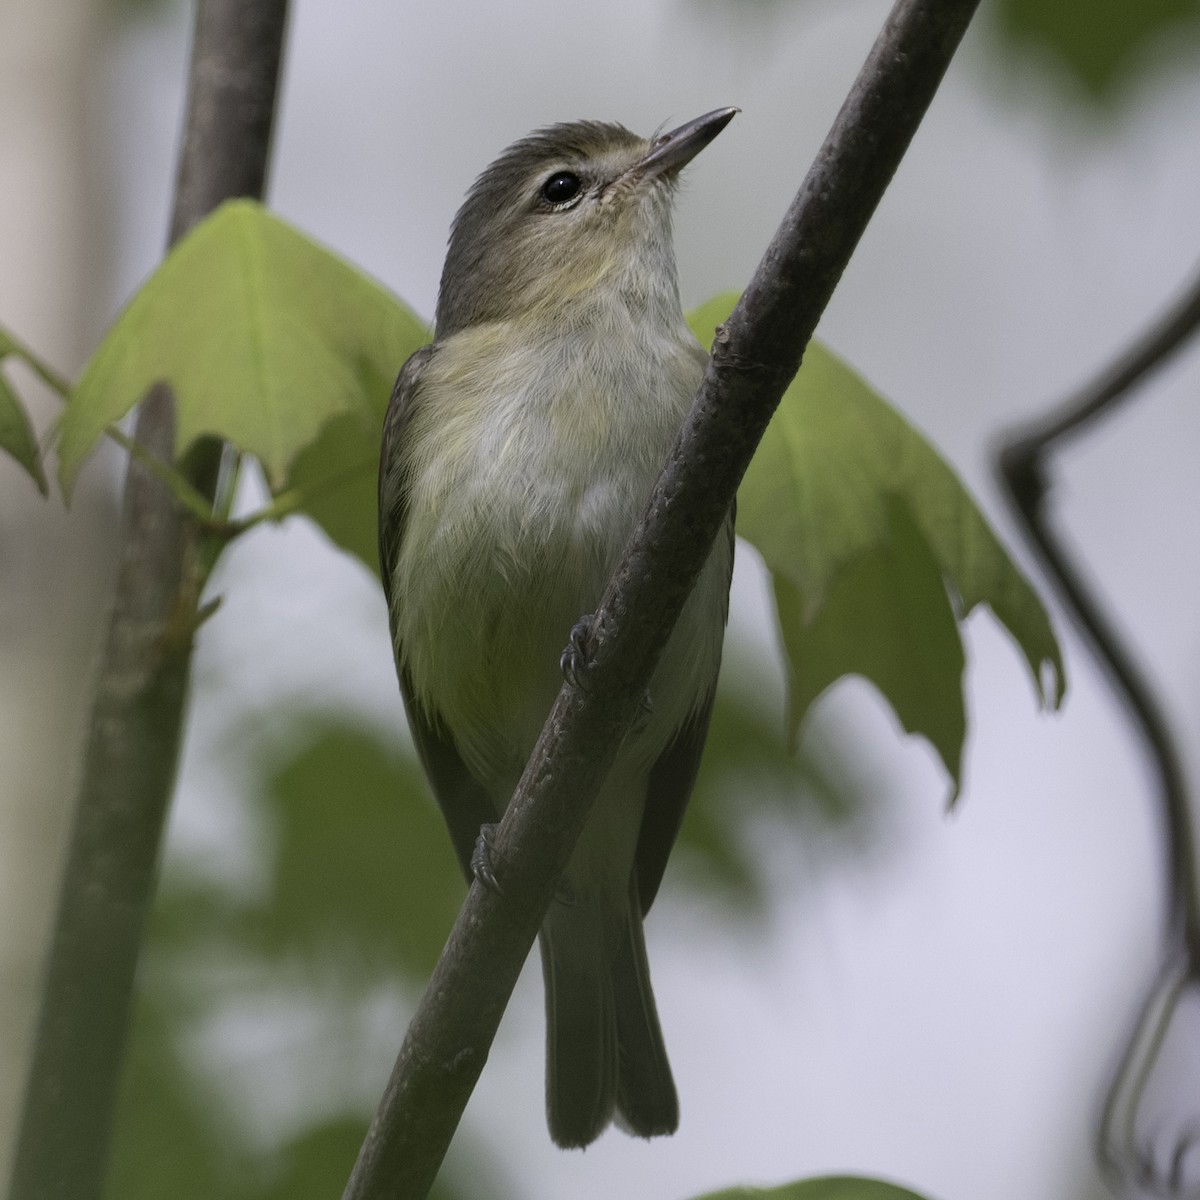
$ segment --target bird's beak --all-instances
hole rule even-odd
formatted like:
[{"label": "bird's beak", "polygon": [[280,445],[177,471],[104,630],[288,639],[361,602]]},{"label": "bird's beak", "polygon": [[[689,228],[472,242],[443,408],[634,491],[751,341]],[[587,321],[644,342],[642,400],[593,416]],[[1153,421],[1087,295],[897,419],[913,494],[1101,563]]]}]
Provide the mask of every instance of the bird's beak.
[{"label": "bird's beak", "polygon": [[628,172],[645,180],[675,173],[688,163],[717,136],[740,110],[736,107],[727,107],[710,112],[654,139],[649,153]]}]

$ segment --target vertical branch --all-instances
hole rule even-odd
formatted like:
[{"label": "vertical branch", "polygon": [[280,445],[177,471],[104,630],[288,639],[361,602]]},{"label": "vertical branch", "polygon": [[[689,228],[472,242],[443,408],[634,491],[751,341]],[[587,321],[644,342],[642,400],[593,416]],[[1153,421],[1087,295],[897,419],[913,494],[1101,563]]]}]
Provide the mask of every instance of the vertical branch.
[{"label": "vertical branch", "polygon": [[[125,486],[116,594],[99,672],[10,1190],[12,1200],[97,1200],[102,1195],[138,956],[153,892],[162,828],[173,788],[182,737],[193,637],[205,568],[201,531],[148,471],[131,461]],[[200,0],[194,37],[189,97],[170,235],[174,242],[220,202],[235,195],[260,196],[264,186],[287,7],[286,0]],[[160,385],[147,396],[136,419],[136,438],[153,454],[169,462],[174,458],[174,411],[170,390]],[[212,498],[220,476],[221,444],[210,441],[188,457],[185,468],[193,485]]]}]

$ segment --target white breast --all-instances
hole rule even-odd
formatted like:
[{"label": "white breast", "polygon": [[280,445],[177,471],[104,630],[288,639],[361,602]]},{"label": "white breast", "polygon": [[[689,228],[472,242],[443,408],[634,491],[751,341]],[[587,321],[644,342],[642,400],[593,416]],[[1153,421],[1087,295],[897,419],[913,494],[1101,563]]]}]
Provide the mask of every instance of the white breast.
[{"label": "white breast", "polygon": [[[447,723],[474,774],[512,787],[561,685],[559,658],[574,622],[595,608],[684,418],[702,371],[703,355],[682,329],[648,346],[591,325],[543,339],[516,340],[508,326],[490,326],[464,331],[439,346],[424,372],[407,443],[402,449],[408,471],[407,520],[392,589],[398,637],[414,689]],[[722,631],[728,552],[719,546],[669,648],[671,688],[655,687],[655,718],[664,742],[715,678]],[[637,349],[627,357],[612,354],[610,347],[626,343]]]}]

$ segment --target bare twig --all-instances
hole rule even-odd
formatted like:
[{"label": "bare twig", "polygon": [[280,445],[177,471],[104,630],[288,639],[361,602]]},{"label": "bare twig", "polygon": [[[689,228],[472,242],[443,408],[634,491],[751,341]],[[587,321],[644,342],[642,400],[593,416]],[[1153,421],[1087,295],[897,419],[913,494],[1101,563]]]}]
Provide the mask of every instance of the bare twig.
[{"label": "bare twig", "polygon": [[1200,324],[1200,279],[1199,275],[1186,293],[1147,330],[1143,337],[1076,394],[1046,416],[1011,434],[1002,450],[1004,475],[1008,478],[1009,464],[1014,467],[1052,448],[1054,444],[1091,428],[1093,423],[1115,411],[1153,371],[1164,365],[1196,332]]},{"label": "bare twig", "polygon": [[[181,510],[158,478],[133,458],[126,479],[116,593],[97,686],[12,1180],[11,1200],[97,1200],[102,1194],[136,964],[151,898],[163,822],[174,783],[187,690],[192,641],[207,562],[199,522]],[[197,17],[187,118],[170,237],[174,242],[221,201],[235,195],[259,196],[263,190],[287,0],[202,0]],[[170,392],[155,387],[140,408],[134,435],[145,451],[169,463],[174,457],[174,412]],[[183,464],[189,483],[211,501],[218,487],[221,445],[209,442]]]},{"label": "bare twig", "polygon": [[1125,704],[1157,773],[1167,847],[1169,906],[1174,931],[1193,958],[1200,958],[1200,899],[1197,895],[1192,820],[1183,769],[1166,719],[1146,678],[1049,519],[1045,503],[1051,480],[1048,456],[1058,443],[1085,430],[1120,405],[1150,373],[1165,363],[1200,327],[1200,275],[1182,299],[1174,305],[1134,347],[1050,415],[1010,435],[998,456],[1001,476],[1018,515],[1072,616],[1087,638],[1121,700]]},{"label": "bare twig", "polygon": [[977,5],[977,0],[899,0],[745,295],[719,334],[701,390],[630,545],[596,615],[584,689],[563,688],[496,837],[493,858],[506,870],[503,897],[474,884],[414,1018],[346,1191],[345,1200],[412,1200],[427,1195],[484,1062],[509,995],[598,788],[632,719],[657,660],[728,510],[752,455],[799,362],[827,301],[929,104]]},{"label": "bare twig", "polygon": [[[1157,776],[1157,797],[1162,823],[1167,873],[1166,966],[1150,993],[1114,1077],[1099,1121],[1098,1156],[1102,1167],[1113,1179],[1161,1183],[1167,1195],[1181,1194],[1179,1180],[1158,1179],[1159,1169],[1139,1141],[1137,1118],[1181,994],[1200,980],[1200,895],[1197,891],[1194,830],[1186,778],[1168,723],[1152,687],[1045,509],[1051,482],[1050,455],[1059,444],[1088,430],[1134,394],[1136,388],[1200,330],[1200,275],[1181,300],[1171,307],[1132,348],[1056,410],[1010,435],[998,456],[999,469],[1014,509],[1071,616],[1088,641],[1130,717]],[[1182,1129],[1174,1162],[1176,1173],[1196,1134]]]}]

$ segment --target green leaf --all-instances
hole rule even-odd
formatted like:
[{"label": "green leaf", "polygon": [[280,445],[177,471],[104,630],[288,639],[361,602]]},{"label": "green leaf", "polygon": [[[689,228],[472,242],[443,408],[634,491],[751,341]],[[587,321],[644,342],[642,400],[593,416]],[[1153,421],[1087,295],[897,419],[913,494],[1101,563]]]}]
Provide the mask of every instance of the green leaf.
[{"label": "green leaf", "polygon": [[333,419],[341,416],[359,425],[363,441],[377,444],[382,416],[398,367],[427,337],[424,326],[395,298],[339,258],[318,246],[251,200],[235,200],[222,206],[177,244],[126,307],[88,363],[63,417],[59,447],[61,483],[67,495],[81,464],[106,426],[125,415],[155,381],[168,381],[176,395],[176,460],[204,434],[224,438],[260,460],[273,491],[283,488],[296,456],[317,442]]},{"label": "green leaf", "polygon": [[874,1179],[846,1176],[815,1178],[773,1188],[735,1188],[705,1195],[698,1200],[922,1200],[921,1196],[906,1188]]},{"label": "green leaf", "polygon": [[[9,453],[30,475],[43,495],[48,495],[48,485],[42,464],[40,451],[30,422],[24,408],[2,374],[0,372],[0,448]],[[0,332],[0,360],[9,351],[10,347],[4,335]]]},{"label": "green leaf", "polygon": [[312,519],[337,546],[359,558],[373,574],[378,574],[377,502],[380,438],[387,395],[376,420],[365,426],[355,414],[346,414],[331,420],[315,443],[300,452],[292,467],[288,483],[304,497],[299,510]]},{"label": "green leaf", "polygon": [[367,1131],[367,1121],[343,1116],[304,1131],[275,1152],[274,1177],[271,1183],[257,1192],[256,1200],[302,1200],[335,1197],[344,1189]]},{"label": "green leaf", "polygon": [[[819,344],[811,343],[800,372],[787,391],[738,492],[738,533],[756,546],[772,574],[790,678],[789,727],[794,739],[812,701],[834,680],[850,672],[866,676],[881,689],[906,729],[925,735],[939,752],[957,790],[965,723],[962,687],[963,656],[956,625],[978,605],[988,604],[1022,649],[1041,703],[1057,707],[1064,690],[1063,661],[1046,612],[1025,577],[1010,560],[971,497],[933,448],[838,358]],[[729,313],[737,297],[726,295],[709,302],[690,317],[692,329],[704,340]]]},{"label": "green leaf", "polygon": [[884,539],[854,559],[835,577],[823,606],[807,620],[803,595],[782,573],[774,576],[774,592],[789,669],[789,733],[794,750],[803,714],[827,687],[846,674],[858,674],[872,681],[887,698],[908,733],[922,733],[932,743],[955,781],[960,777],[962,747],[965,736],[965,712],[962,700],[964,653],[940,569],[931,548],[905,507],[896,497],[886,497],[889,525]]},{"label": "green leaf", "polygon": [[[1032,51],[1031,57],[1036,64],[1050,63],[1058,68],[1057,75],[1079,84],[1083,94],[1093,101],[1110,101],[1120,93],[1131,94],[1130,84],[1160,63],[1176,62],[1181,48],[1195,55],[1200,48],[1200,0],[1052,0],[1003,0],[994,7],[993,19],[1000,34],[1017,49]],[[1170,46],[1171,54],[1154,53]]]},{"label": "green leaf", "polygon": [[234,1173],[225,1168],[231,1153],[229,1130],[220,1128],[222,1119],[193,1077],[180,1047],[180,1027],[186,1024],[183,1013],[165,1008],[161,996],[151,987],[152,995],[140,994],[136,1007],[133,1031],[123,1065],[111,1164],[104,1193],[106,1200],[214,1200],[230,1196],[229,1181]]},{"label": "green leaf", "polygon": [[349,723],[315,720],[297,732],[298,747],[287,760],[271,765],[262,793],[279,838],[269,885],[270,906],[254,915],[262,946],[291,954],[338,953],[343,977],[397,965],[421,979],[432,970],[462,902],[464,887],[443,823],[416,763]]}]

